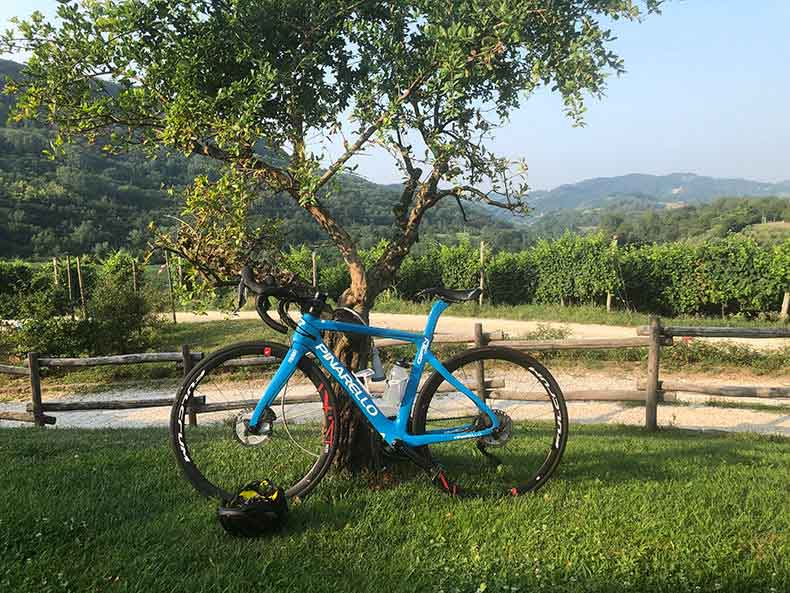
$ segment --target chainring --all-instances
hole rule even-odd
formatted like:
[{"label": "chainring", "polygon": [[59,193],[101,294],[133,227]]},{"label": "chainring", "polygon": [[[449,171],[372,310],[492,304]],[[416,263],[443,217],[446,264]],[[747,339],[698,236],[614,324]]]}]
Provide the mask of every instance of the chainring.
[{"label": "chainring", "polygon": [[[495,409],[493,411],[499,421],[499,427],[494,430],[491,435],[478,439],[479,443],[486,447],[500,447],[507,443],[511,438],[513,425],[512,420],[508,414],[502,410]],[[475,423],[475,430],[481,430],[491,426],[490,418],[485,414],[481,414],[477,419]]]}]

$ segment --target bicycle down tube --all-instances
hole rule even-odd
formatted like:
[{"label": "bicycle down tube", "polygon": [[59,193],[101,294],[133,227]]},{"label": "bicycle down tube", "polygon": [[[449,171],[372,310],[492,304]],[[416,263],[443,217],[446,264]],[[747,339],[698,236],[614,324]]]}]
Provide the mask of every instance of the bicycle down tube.
[{"label": "bicycle down tube", "polygon": [[[399,441],[409,446],[416,447],[455,440],[480,438],[490,435],[499,425],[498,418],[482,399],[455,378],[434,355],[430,349],[437,323],[441,313],[450,305],[443,301],[436,301],[432,307],[423,333],[372,327],[365,325],[322,319],[308,313],[304,314],[293,335],[290,349],[255,408],[249,422],[250,426],[257,426],[265,409],[269,407],[291,377],[302,357],[311,351],[321,365],[342,387],[388,444]],[[357,377],[344,365],[324,343],[321,337],[321,331],[336,331],[376,337],[386,337],[413,343],[417,348],[406,389],[397,414],[393,421],[386,417]],[[472,424],[428,431],[424,434],[415,435],[408,432],[408,425],[412,407],[418,392],[419,382],[426,364],[436,370],[449,384],[474,402],[477,407],[489,417],[492,423],[489,428],[473,431]]]}]

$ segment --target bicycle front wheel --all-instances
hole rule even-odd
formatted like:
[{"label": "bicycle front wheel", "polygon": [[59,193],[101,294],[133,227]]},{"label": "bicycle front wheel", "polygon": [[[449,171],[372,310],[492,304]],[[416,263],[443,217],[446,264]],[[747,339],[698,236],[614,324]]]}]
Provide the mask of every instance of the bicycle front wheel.
[{"label": "bicycle front wheel", "polygon": [[[457,483],[463,491],[486,495],[505,494],[516,495],[539,489],[557,468],[565,448],[568,435],[568,421],[567,410],[561,389],[547,369],[531,356],[513,349],[501,347],[486,347],[466,351],[444,363],[448,371],[467,388],[480,396],[481,381],[487,405],[495,411],[501,426],[491,437],[479,439],[460,439],[424,447],[422,453],[443,467],[449,479]],[[451,385],[438,372],[434,372],[424,384],[415,402],[411,427],[412,434],[423,434],[439,430],[453,430],[457,434],[491,426],[490,419],[468,398]]]},{"label": "bicycle front wheel", "polygon": [[265,414],[261,434],[251,435],[244,430],[252,411],[288,352],[287,346],[268,342],[253,342],[233,345],[217,351],[195,367],[185,379],[174,402],[170,422],[171,444],[185,477],[203,495],[228,501],[242,484],[266,477],[284,488],[289,498],[304,497],[314,488],[329,468],[337,445],[335,426],[335,395],[327,378],[310,358],[303,357],[292,376]]}]

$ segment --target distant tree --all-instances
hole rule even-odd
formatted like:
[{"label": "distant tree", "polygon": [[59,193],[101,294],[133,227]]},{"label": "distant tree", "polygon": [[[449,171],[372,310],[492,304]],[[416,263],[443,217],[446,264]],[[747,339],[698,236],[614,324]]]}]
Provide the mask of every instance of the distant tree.
[{"label": "distant tree", "polygon": [[[444,199],[467,200],[514,211],[524,211],[524,165],[496,155],[487,147],[492,131],[537,88],[547,87],[561,95],[567,115],[582,124],[585,95],[602,96],[608,74],[623,72],[623,63],[610,47],[614,38],[606,24],[616,19],[635,20],[658,8],[662,0],[502,0],[497,2],[416,0],[369,2],[346,0],[119,0],[103,2],[86,1],[59,4],[59,23],[49,23],[38,12],[4,36],[3,49],[31,52],[24,78],[6,87],[17,96],[15,119],[39,119],[56,128],[55,148],[78,138],[103,142],[108,152],[141,145],[155,152],[163,147],[213,158],[224,166],[220,180],[201,178],[189,189],[185,217],[196,217],[203,227],[188,226],[167,246],[192,261],[214,281],[228,281],[266,245],[268,228],[249,221],[254,200],[261,195],[285,194],[314,220],[343,256],[351,281],[340,301],[366,316],[377,295],[394,281],[399,266],[416,240],[425,213]],[[367,266],[343,219],[331,211],[333,181],[358,156],[374,145],[389,151],[404,180],[399,197],[390,205],[394,232],[378,259]],[[342,428],[340,464],[353,470],[370,464],[370,439],[355,408],[346,402],[339,414]],[[329,159],[310,139],[343,138],[340,155]],[[349,345],[340,344],[337,351],[353,366],[357,361]],[[209,250],[194,249],[197,234]]]}]

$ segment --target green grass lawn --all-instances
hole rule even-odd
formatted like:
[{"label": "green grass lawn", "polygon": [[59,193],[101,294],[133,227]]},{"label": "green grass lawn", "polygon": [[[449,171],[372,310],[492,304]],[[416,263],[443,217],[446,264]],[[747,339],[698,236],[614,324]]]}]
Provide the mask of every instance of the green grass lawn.
[{"label": "green grass lawn", "polygon": [[563,463],[556,477],[539,493],[514,499],[449,500],[420,476],[383,490],[371,490],[363,480],[327,479],[304,504],[293,508],[286,531],[265,540],[241,541],[226,536],[214,518],[214,505],[194,494],[178,473],[163,430],[130,430],[0,429],[0,591],[235,591],[344,592],[348,591],[481,592],[749,591],[782,592],[790,590],[790,440],[746,435],[714,435],[668,430],[649,436],[638,428],[574,426]]}]

